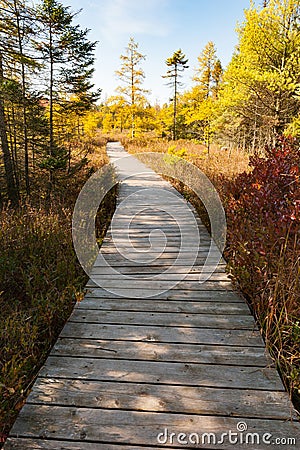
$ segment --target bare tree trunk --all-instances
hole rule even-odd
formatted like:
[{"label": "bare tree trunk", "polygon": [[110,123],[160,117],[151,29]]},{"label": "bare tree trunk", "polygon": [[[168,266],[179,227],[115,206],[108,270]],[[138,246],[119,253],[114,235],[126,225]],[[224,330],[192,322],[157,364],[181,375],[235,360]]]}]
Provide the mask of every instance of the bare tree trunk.
[{"label": "bare tree trunk", "polygon": [[[54,148],[54,144],[53,121],[53,95],[54,73],[54,66],[53,47],[53,43],[52,28],[50,24],[49,35],[49,47],[50,69],[49,92],[49,150],[48,155],[50,158],[53,156]],[[46,198],[46,205],[48,209],[50,207],[51,199],[51,195],[53,188],[54,179],[53,175],[53,171],[50,166],[48,169],[49,172],[48,177],[48,182]]]},{"label": "bare tree trunk", "polygon": [[15,109],[13,104],[13,102],[11,106],[12,118],[12,127],[13,125],[11,136],[11,143],[12,141],[11,148],[12,160],[13,164],[14,176],[17,188],[17,189],[20,193],[20,177],[19,175],[20,173],[18,161],[17,142],[17,135],[16,124]]},{"label": "bare tree trunk", "polygon": [[255,107],[255,111],[254,128],[252,142],[252,152],[256,151],[255,150],[256,145],[257,129],[257,103]]},{"label": "bare tree trunk", "polygon": [[[23,61],[21,57],[21,68],[22,90],[22,102],[23,124],[24,146],[24,158],[25,178],[26,192],[29,197],[30,194],[29,166],[28,141],[28,129],[27,122],[26,99],[26,85],[25,66]],[[23,45],[21,31],[20,16],[16,0],[14,0],[14,6],[16,18],[17,25],[18,41],[20,56],[23,57]]]},{"label": "bare tree trunk", "polygon": [[174,88],[173,111],[173,140],[175,141],[177,138],[177,115],[177,78],[178,74],[177,71],[177,67],[176,65],[175,70],[174,84]]},{"label": "bare tree trunk", "polygon": [[[19,194],[14,176],[12,160],[8,143],[6,122],[5,118],[4,101],[2,94],[0,89],[0,131],[1,147],[2,149],[7,189],[8,198],[13,206],[17,205],[19,201]],[[2,56],[0,52],[0,85],[3,80],[3,71]]]}]

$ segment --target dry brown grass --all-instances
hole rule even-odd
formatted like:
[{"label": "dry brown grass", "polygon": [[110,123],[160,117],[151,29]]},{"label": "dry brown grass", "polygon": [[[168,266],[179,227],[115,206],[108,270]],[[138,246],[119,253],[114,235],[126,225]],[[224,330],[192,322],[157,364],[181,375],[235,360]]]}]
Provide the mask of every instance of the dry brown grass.
[{"label": "dry brown grass", "polygon": [[133,154],[145,152],[150,152],[169,153],[183,157],[203,170],[208,175],[222,174],[228,178],[232,178],[243,171],[249,171],[249,155],[241,150],[235,149],[230,151],[221,150],[219,146],[212,145],[209,152],[205,146],[194,141],[183,140],[173,141],[169,141],[157,138],[147,139],[148,138],[131,139],[122,137],[121,141],[124,146],[129,152]]}]

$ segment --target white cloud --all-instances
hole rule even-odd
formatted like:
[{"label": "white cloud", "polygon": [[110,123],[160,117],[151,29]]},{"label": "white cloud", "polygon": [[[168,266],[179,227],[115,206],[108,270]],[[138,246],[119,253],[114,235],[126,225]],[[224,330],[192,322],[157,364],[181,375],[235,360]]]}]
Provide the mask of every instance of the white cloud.
[{"label": "white cloud", "polygon": [[170,31],[170,25],[166,19],[165,9],[170,0],[101,0],[97,5],[99,10],[101,27],[99,31],[106,39],[112,43],[117,43],[124,34],[132,36],[139,34],[143,34],[151,36],[166,37]]}]

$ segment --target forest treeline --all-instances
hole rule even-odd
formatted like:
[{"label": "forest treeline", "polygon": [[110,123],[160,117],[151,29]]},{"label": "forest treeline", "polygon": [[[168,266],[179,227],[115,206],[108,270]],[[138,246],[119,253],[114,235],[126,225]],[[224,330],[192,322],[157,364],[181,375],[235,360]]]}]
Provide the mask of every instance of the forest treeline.
[{"label": "forest treeline", "polygon": [[237,28],[239,40],[231,61],[226,69],[222,67],[215,45],[211,40],[199,54],[198,64],[194,71],[192,87],[185,92],[180,82],[181,72],[188,68],[188,48],[186,56],[180,48],[166,60],[166,73],[161,75],[170,83],[170,102],[163,105],[151,105],[147,99],[147,94],[143,88],[147,78],[141,65],[146,56],[139,52],[137,43],[131,38],[124,55],[121,56],[121,68],[117,73],[121,83],[117,95],[108,99],[99,110],[99,125],[106,131],[130,129],[132,136],[151,130],[163,137],[196,139],[209,146],[211,142],[217,142],[222,145],[252,150],[274,143],[276,135],[284,133],[296,136],[300,133],[299,103],[300,95],[300,43],[299,20],[300,5],[299,0],[270,0],[258,8],[253,5],[245,12],[245,19]]},{"label": "forest treeline", "polygon": [[[93,89],[92,81],[95,44],[88,39],[88,30],[81,28],[76,22],[77,13],[72,12],[70,8],[54,0],[42,0],[33,6],[23,0],[0,0],[0,133],[2,156],[1,160],[0,203],[7,199],[15,206],[22,198],[30,196],[32,190],[37,191],[50,200],[51,194],[55,187],[56,175],[63,171],[71,173],[72,167],[72,149],[76,140],[82,133],[82,119],[99,97],[101,91]],[[76,165],[85,162],[85,155],[81,153],[81,158],[76,158]]]}]

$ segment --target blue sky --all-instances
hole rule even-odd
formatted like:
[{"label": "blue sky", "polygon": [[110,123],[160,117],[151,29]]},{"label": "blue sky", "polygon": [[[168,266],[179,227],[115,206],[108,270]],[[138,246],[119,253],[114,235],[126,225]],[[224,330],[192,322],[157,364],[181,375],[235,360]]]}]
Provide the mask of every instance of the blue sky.
[{"label": "blue sky", "polygon": [[249,8],[250,0],[86,0],[83,4],[82,0],[63,0],[64,5],[70,5],[73,11],[83,8],[77,19],[81,26],[91,29],[90,39],[99,41],[96,54],[97,59],[94,80],[96,87],[100,87],[103,91],[101,101],[111,95],[115,95],[114,90],[120,83],[115,74],[115,70],[120,68],[120,56],[124,51],[131,36],[139,43],[139,50],[147,56],[142,66],[146,75],[144,87],[151,90],[150,100],[153,104],[157,100],[161,103],[169,100],[170,90],[162,76],[166,71],[165,60],[169,57],[180,47],[189,60],[189,67],[186,71],[183,80],[184,84],[183,89],[187,89],[190,85],[197,62],[197,58],[208,41],[212,40],[216,46],[219,57],[224,67],[229,63],[237,41],[237,35],[235,31],[237,22],[242,22],[244,17],[244,9]]}]

